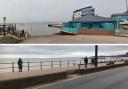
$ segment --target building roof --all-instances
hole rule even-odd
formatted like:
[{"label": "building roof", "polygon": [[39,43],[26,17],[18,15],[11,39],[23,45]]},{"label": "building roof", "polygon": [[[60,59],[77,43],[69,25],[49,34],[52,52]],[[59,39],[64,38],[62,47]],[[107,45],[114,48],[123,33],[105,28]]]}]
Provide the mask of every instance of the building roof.
[{"label": "building roof", "polygon": [[92,8],[92,6],[87,6],[89,7],[85,7],[74,11],[73,13],[80,11],[84,9]]},{"label": "building roof", "polygon": [[128,11],[127,11],[123,13],[120,13],[112,14],[112,16],[128,16]]},{"label": "building roof", "polygon": [[99,16],[93,15],[85,15],[87,16],[83,16],[80,18],[71,20],[74,22],[95,22],[108,21],[117,21],[115,20],[110,19],[112,18],[107,18]]}]

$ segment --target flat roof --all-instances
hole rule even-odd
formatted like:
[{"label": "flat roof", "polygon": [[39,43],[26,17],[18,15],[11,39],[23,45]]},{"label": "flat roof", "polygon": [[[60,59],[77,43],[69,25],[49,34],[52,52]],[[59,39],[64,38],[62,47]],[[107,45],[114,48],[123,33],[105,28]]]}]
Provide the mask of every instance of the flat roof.
[{"label": "flat roof", "polygon": [[80,18],[74,19],[71,21],[78,22],[95,22],[108,21],[115,21],[117,20],[113,20],[110,18],[103,17],[94,15],[85,15],[87,16],[83,16]]},{"label": "flat roof", "polygon": [[123,13],[117,13],[111,15],[113,16],[128,16],[128,11],[127,11]]},{"label": "flat roof", "polygon": [[73,13],[76,12],[80,11],[84,9],[92,8],[92,6],[87,6],[89,7],[85,7],[74,11]]}]

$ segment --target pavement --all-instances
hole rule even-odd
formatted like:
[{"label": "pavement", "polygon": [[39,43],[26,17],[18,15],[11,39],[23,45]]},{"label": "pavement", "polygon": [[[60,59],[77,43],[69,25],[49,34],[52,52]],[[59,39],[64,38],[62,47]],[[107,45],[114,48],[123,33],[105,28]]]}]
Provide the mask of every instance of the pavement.
[{"label": "pavement", "polygon": [[[57,68],[49,69],[51,68],[47,69],[39,70],[40,69],[36,70],[24,71],[24,70],[23,68],[23,72],[14,72],[0,73],[0,81],[12,80],[17,79],[31,77],[37,76],[50,74],[55,73],[62,72],[70,70],[74,70],[79,68],[77,64],[75,67],[73,66],[69,68],[64,67],[60,68],[59,67]],[[100,64],[97,66],[101,67],[99,66],[105,66],[105,63]],[[88,68],[92,68],[95,66],[89,65],[88,64]],[[85,68],[83,64],[81,67],[82,68],[80,69]],[[119,63],[121,63],[120,61]]]},{"label": "pavement", "polygon": [[74,78],[62,81],[61,81],[54,83],[46,85],[42,85],[31,88],[29,89],[128,89],[128,67],[126,66],[127,67],[122,67],[114,69],[111,69],[106,71],[98,72],[91,74],[84,75],[82,76],[78,76]]},{"label": "pavement", "polygon": [[[0,73],[0,82],[2,82],[7,81],[5,82],[12,80],[10,81],[20,79],[31,78],[29,77],[33,78],[32,77],[34,78],[38,76],[42,76],[51,74],[58,73],[67,72],[68,70],[68,73],[75,73],[72,71],[78,69],[78,65],[74,66],[73,66],[69,68],[64,68],[66,67],[58,68],[60,67],[56,68],[50,69],[37,70],[33,70],[20,72],[16,72],[4,73]],[[99,63],[98,65],[99,66],[97,67],[106,66],[106,63],[101,63],[103,64]],[[122,64],[123,62],[124,61],[119,61],[114,64]],[[91,65],[88,65],[88,69],[93,68],[95,67]],[[84,64],[83,66],[82,64],[81,69],[85,69]],[[55,89],[61,89],[61,88],[52,88]],[[47,89],[52,89],[50,88],[49,88]],[[62,89],[65,89],[63,87]]]},{"label": "pavement", "polygon": [[[41,69],[32,70],[32,69],[29,71],[25,71],[25,69],[23,69],[23,72],[17,72],[19,71],[14,72],[0,73],[0,81],[12,80],[17,79],[31,77],[42,75],[45,75],[55,73],[67,71],[72,70],[79,69],[78,65],[74,66],[69,67],[71,68],[64,67],[60,68],[58,67],[56,67],[52,69],[48,68],[49,69],[45,69],[39,70]],[[106,63],[100,63],[99,62],[98,67],[105,66],[106,66]],[[115,64],[121,64],[125,62],[122,61],[118,61],[120,62],[116,62]],[[88,68],[94,68],[94,66],[90,65],[88,65]],[[84,64],[83,66],[82,64],[81,69],[85,69]]]},{"label": "pavement", "polygon": [[23,41],[19,44],[34,44],[32,43],[37,44],[43,44],[41,43],[46,44],[55,44],[53,43],[58,44],[66,44],[64,43],[69,44],[94,44],[98,43],[103,44],[127,44],[128,42],[127,37],[113,36],[109,36],[93,35],[52,35],[50,36],[43,36],[31,37],[26,40]]}]

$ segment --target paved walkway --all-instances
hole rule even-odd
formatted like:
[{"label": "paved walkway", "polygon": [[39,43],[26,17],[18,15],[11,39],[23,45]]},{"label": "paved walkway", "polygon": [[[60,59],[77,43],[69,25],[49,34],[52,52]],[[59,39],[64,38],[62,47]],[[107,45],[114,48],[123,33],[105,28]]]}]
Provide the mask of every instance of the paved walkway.
[{"label": "paved walkway", "polygon": [[[60,68],[62,69],[58,68],[49,69],[39,70],[33,70],[20,72],[16,72],[4,73],[0,73],[0,81],[10,80],[15,79],[23,78],[36,76],[49,74],[61,72],[69,70],[78,69],[78,68],[77,64],[76,67],[66,68]],[[101,63],[103,64],[98,64],[98,67],[103,66],[107,65],[105,64],[107,63]],[[88,68],[94,68],[94,66],[90,65],[88,65]],[[118,62],[115,64],[120,64],[124,62]],[[84,68],[84,64],[83,66],[80,67],[83,68]]]}]

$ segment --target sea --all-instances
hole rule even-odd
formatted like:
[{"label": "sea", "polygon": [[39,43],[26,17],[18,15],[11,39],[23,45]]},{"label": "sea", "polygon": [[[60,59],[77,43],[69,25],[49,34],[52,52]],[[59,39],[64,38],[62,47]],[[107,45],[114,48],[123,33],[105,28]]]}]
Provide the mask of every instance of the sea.
[{"label": "sea", "polygon": [[48,24],[62,24],[62,22],[32,22],[30,23],[19,23],[15,24],[17,25],[17,29],[19,30],[23,30],[22,29],[26,31],[32,36],[44,36],[53,35],[60,32],[60,28],[50,27],[48,27]]},{"label": "sea", "polygon": [[[40,69],[41,67],[41,61],[42,63],[42,68],[45,69],[50,69],[52,64],[53,66],[53,68],[60,68],[60,63],[61,65],[61,67],[66,68],[68,68],[68,66],[70,67],[74,67],[74,62],[76,65],[80,63],[81,62],[79,61],[84,59],[79,58],[22,58],[24,69],[24,71],[27,71],[28,65],[28,61],[29,63],[30,69],[33,70]],[[15,71],[18,71],[18,63],[17,63],[19,58],[0,58],[0,73],[11,72],[12,72],[12,63],[14,63]],[[82,64],[84,62],[82,61],[81,61]],[[68,64],[69,62],[69,66]]]}]

